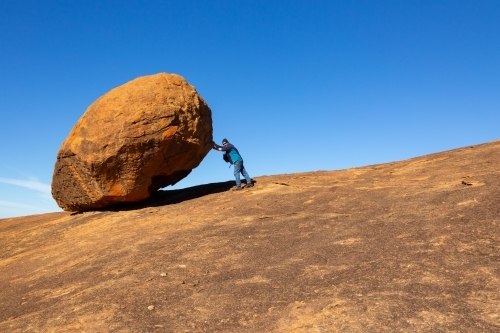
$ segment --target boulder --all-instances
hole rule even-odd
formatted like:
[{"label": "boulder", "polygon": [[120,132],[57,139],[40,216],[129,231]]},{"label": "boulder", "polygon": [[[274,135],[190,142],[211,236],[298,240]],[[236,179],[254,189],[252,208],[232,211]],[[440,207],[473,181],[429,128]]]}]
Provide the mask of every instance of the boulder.
[{"label": "boulder", "polygon": [[141,201],[149,197],[151,193],[163,187],[174,184],[188,175],[193,168],[197,167],[212,147],[212,127],[211,110],[199,94],[183,77],[173,74],[161,73],[137,78],[108,92],[93,103],[78,121],[62,145],[58,153],[52,180],[52,195],[60,207],[67,211],[82,211],[106,207],[120,203]]}]

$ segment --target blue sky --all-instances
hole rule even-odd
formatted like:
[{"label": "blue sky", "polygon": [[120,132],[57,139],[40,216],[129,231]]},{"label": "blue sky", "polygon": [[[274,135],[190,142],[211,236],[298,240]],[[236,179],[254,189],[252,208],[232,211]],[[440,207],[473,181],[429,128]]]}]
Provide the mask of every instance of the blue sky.
[{"label": "blue sky", "polygon": [[[500,1],[304,1],[200,1],[42,1],[0,0],[0,218],[49,212],[60,210],[50,195],[52,172],[60,145],[89,105],[108,91],[139,76],[165,72],[179,74],[195,87],[212,109],[215,142],[226,137],[237,146],[244,158],[246,167],[252,177],[317,170],[333,170],[394,161],[499,139],[500,107]],[[174,187],[179,188],[233,179],[232,172],[217,151],[212,151],[190,175]]]}]

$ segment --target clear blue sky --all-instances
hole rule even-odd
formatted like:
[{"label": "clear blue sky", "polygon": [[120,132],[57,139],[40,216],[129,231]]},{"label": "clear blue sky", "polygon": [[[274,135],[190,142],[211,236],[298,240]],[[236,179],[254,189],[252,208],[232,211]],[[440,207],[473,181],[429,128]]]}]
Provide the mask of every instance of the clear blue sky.
[{"label": "clear blue sky", "polygon": [[[49,1],[0,0],[0,218],[60,210],[50,196],[51,178],[59,147],[88,106],[107,91],[139,76],[165,72],[179,74],[195,87],[213,110],[214,141],[219,142],[225,137],[236,145],[244,157],[246,168],[252,177],[317,170],[333,170],[394,161],[499,139],[500,107],[500,1],[333,1],[271,1]],[[174,187],[179,188],[233,179],[232,172],[217,151],[211,151],[197,169]]]}]

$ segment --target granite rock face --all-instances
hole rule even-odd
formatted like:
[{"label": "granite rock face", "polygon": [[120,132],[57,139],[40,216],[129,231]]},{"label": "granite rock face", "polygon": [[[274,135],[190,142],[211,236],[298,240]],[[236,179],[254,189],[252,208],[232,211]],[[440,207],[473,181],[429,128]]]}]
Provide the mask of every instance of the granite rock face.
[{"label": "granite rock face", "polygon": [[395,162],[331,171],[320,171],[254,177],[255,187],[230,192],[235,180],[164,191],[132,206],[133,210],[90,212],[74,215],[64,212],[0,219],[0,332],[18,333],[25,332],[187,332],[248,333],[327,333],[443,332],[500,333],[500,172],[500,141]]},{"label": "granite rock face", "polygon": [[163,187],[174,184],[188,175],[193,168],[197,167],[212,147],[212,127],[211,110],[195,89],[183,77],[173,74],[161,73],[137,78],[108,92],[93,103],[78,121],[62,145],[58,153],[52,180],[52,195],[60,207],[67,211],[81,211],[111,206],[119,203],[140,201],[149,197],[151,193]]}]

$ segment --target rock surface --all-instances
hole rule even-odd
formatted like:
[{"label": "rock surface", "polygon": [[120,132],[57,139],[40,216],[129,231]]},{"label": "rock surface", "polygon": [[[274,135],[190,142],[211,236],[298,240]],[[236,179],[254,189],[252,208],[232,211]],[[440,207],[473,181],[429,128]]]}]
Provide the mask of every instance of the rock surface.
[{"label": "rock surface", "polygon": [[198,166],[211,148],[212,136],[211,110],[195,89],[180,75],[161,73],[154,75],[140,77],[112,90],[94,102],[76,124],[59,150],[52,180],[52,195],[62,209],[69,211],[82,211],[110,206],[119,203],[140,201],[148,198],[151,193],[163,187],[174,184],[189,174],[192,169]]},{"label": "rock surface", "polygon": [[255,177],[255,188],[230,192],[235,180],[180,190],[159,191],[146,200],[127,208],[74,214],[63,212],[0,220],[0,332],[220,332],[224,333],[399,332],[500,332],[500,141],[391,163],[343,170]]}]

